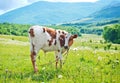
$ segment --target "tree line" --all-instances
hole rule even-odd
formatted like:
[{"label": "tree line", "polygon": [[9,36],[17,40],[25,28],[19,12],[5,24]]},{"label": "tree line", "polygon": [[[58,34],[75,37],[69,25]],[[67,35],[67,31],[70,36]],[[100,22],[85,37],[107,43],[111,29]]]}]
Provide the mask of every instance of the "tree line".
[{"label": "tree line", "polygon": [[[81,36],[81,33],[89,33],[101,35],[102,32],[102,34],[104,39],[108,42],[116,43],[120,44],[120,24],[112,24],[114,25],[105,26],[104,29],[98,29],[100,28],[96,29],[90,29],[90,30],[83,28],[76,27],[76,28],[73,26],[66,26],[60,25],[56,26],[58,25],[51,25],[46,27],[50,27],[56,29],[60,29],[68,31],[70,33],[75,34],[79,34],[77,35]],[[28,30],[30,26],[31,26],[33,25],[21,24],[6,23],[0,23],[0,34],[9,35],[24,36],[28,36]]]},{"label": "tree line", "polygon": [[[29,27],[33,25],[22,24],[18,24],[8,23],[0,23],[0,34],[9,35],[23,36],[28,36],[28,29],[31,28]],[[81,36],[80,31],[79,29],[68,26],[62,26],[58,25],[60,26],[52,25],[51,26],[47,26],[55,29],[60,29],[65,30],[72,34],[79,34],[77,35]]]},{"label": "tree line", "polygon": [[12,24],[8,23],[0,23],[0,34],[9,35],[23,36],[27,36],[28,35],[27,31],[28,33],[28,28],[32,25],[28,25],[16,24],[10,23]]}]

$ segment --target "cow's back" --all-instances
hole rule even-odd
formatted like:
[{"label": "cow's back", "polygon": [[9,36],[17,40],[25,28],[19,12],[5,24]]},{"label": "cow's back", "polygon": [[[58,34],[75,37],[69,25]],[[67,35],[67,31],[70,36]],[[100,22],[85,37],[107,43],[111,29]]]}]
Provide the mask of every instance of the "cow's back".
[{"label": "cow's back", "polygon": [[37,46],[41,46],[42,47],[47,43],[49,42],[46,42],[50,39],[50,35],[46,32],[44,32],[44,27],[42,26],[34,26],[30,27],[29,31],[29,35],[30,41],[31,43]]}]

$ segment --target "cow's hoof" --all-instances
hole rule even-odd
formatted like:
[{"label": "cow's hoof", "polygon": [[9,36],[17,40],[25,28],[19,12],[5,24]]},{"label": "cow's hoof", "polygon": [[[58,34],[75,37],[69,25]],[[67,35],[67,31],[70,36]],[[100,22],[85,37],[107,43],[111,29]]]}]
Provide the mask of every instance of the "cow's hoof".
[{"label": "cow's hoof", "polygon": [[35,68],[34,73],[37,73],[38,72],[38,68]]}]

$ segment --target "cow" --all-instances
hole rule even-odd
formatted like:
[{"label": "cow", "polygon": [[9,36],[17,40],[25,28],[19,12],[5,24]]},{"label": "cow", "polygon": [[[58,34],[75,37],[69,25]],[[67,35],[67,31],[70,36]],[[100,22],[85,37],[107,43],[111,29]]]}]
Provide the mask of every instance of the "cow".
[{"label": "cow", "polygon": [[78,37],[77,36],[76,34],[73,35],[63,30],[57,30],[43,26],[33,25],[35,26],[31,26],[28,31],[30,43],[30,49],[31,55],[30,53],[32,63],[34,70],[35,73],[36,71],[37,73],[38,69],[36,65],[36,55],[38,54],[39,50],[43,50],[45,53],[50,51],[54,51],[55,52],[56,62],[56,67],[57,69],[58,60],[60,60],[60,66],[62,69],[62,54],[67,50],[68,50],[73,43],[73,39]]}]

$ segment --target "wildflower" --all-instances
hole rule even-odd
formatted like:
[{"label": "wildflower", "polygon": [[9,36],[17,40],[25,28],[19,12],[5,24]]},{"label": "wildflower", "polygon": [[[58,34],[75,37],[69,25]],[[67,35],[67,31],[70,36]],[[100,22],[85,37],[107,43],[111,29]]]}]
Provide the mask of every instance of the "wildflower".
[{"label": "wildflower", "polygon": [[98,56],[98,61],[101,61],[102,59],[102,57],[100,56]]},{"label": "wildflower", "polygon": [[97,53],[95,49],[94,54],[96,54]]},{"label": "wildflower", "polygon": [[45,67],[43,67],[42,70],[45,70]]},{"label": "wildflower", "polygon": [[63,76],[62,75],[58,75],[58,77],[60,80]]},{"label": "wildflower", "polygon": [[73,48],[74,51],[77,51],[79,49],[77,48]]}]

